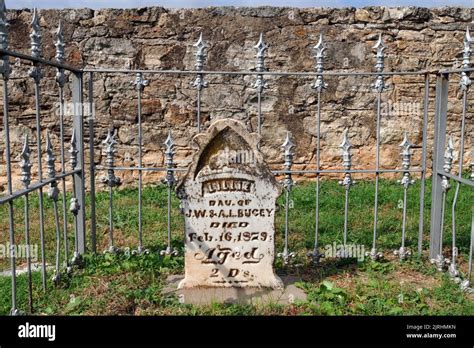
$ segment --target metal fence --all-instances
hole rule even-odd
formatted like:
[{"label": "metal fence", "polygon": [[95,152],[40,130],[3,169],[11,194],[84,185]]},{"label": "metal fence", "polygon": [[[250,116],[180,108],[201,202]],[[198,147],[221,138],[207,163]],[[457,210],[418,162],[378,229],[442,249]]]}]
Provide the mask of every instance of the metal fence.
[{"label": "metal fence", "polygon": [[[73,103],[82,104],[82,72],[65,64],[64,43],[61,23],[58,28],[56,46],[56,61],[42,60],[41,31],[37,10],[33,12],[31,39],[31,55],[8,51],[8,26],[4,0],[0,5],[0,38],[3,86],[3,128],[6,165],[7,187],[7,194],[0,197],[0,205],[8,205],[9,235],[9,248],[12,294],[12,305],[11,314],[19,314],[17,303],[16,250],[17,241],[14,220],[14,200],[24,199],[24,227],[21,231],[25,238],[29,296],[29,311],[33,311],[30,247],[30,229],[29,198],[32,193],[37,193],[39,201],[39,226],[41,242],[41,264],[42,286],[45,292],[47,285],[47,269],[46,265],[44,200],[49,199],[53,202],[56,239],[55,262],[53,282],[58,284],[63,270],[60,259],[62,242],[63,244],[66,272],[72,272],[71,265],[80,263],[80,256],[85,250],[85,206],[83,128],[83,118],[80,109],[73,115],[72,129],[68,130],[64,128],[64,115],[63,110],[65,85],[70,83]],[[10,56],[29,62],[31,67],[28,73],[34,85],[35,97],[35,117],[36,123],[32,128],[36,130],[37,176],[32,178],[30,157],[32,153],[29,136],[25,134],[24,145],[21,155],[21,180],[25,189],[13,191],[12,170],[10,144],[9,95],[8,84],[11,71],[10,64]],[[57,69],[56,78],[59,102],[61,106],[60,118],[61,170],[56,172],[56,157],[53,151],[49,132],[45,140],[42,136],[40,83],[43,77],[43,68]],[[74,235],[75,245],[73,258],[69,260],[67,243],[68,243],[67,215],[70,211],[74,217]],[[72,136],[69,152],[70,153],[69,164],[67,164],[64,144],[66,132],[70,132]],[[67,179],[72,179],[73,192],[69,209],[67,209],[66,184]],[[43,148],[46,144],[46,177],[43,173]],[[63,225],[60,224],[58,205],[60,200],[62,204]],[[71,82],[66,79],[66,71],[70,72]],[[43,194],[44,188],[48,188],[47,199]],[[59,193],[59,182],[63,194]]]},{"label": "metal fence", "polygon": [[[470,61],[472,40],[468,29],[464,41],[462,69],[440,72],[437,78],[436,93],[435,137],[433,157],[432,206],[430,244],[430,258],[440,271],[448,268],[449,275],[457,282],[461,284],[461,288],[472,292],[472,263],[474,243],[474,210],[471,206],[471,235],[467,276],[463,279],[457,265],[459,253],[457,243],[457,228],[459,224],[456,217],[459,212],[457,208],[461,185],[471,190],[474,186],[474,150],[471,151],[470,175],[463,176],[465,149],[466,123],[469,110],[468,99],[469,88],[471,84],[469,72],[474,70],[471,66]],[[462,94],[462,115],[459,127],[460,135],[458,166],[457,174],[452,173],[453,161],[455,150],[452,135],[446,143],[447,133],[448,97],[449,77],[459,75],[458,87]],[[448,207],[446,198],[451,188],[450,180],[455,183],[455,190],[451,208],[452,219],[451,224],[452,241],[451,248],[451,259],[445,258],[443,250],[443,234],[445,227],[445,211]]]},{"label": "metal fence", "polygon": [[[464,43],[463,69],[447,71],[408,71],[390,72],[384,71],[384,52],[386,48],[381,34],[374,46],[375,60],[375,72],[324,71],[325,45],[322,35],[315,47],[315,72],[288,72],[268,71],[264,63],[267,47],[261,34],[256,47],[256,62],[253,71],[204,71],[207,46],[201,34],[195,46],[195,70],[77,69],[66,65],[64,51],[65,45],[60,22],[56,35],[56,61],[42,59],[41,36],[37,10],[33,12],[30,56],[8,50],[8,26],[4,1],[0,2],[0,49],[3,83],[3,114],[4,142],[8,186],[6,194],[0,197],[0,207],[6,205],[8,209],[12,305],[11,314],[33,312],[32,284],[30,254],[30,229],[29,198],[31,193],[38,192],[39,207],[39,230],[41,238],[41,272],[43,290],[47,288],[47,264],[44,223],[45,219],[44,199],[51,200],[55,230],[54,271],[53,284],[59,284],[61,274],[73,274],[75,267],[82,267],[81,257],[88,249],[93,253],[98,252],[96,197],[96,186],[100,171],[105,173],[101,180],[108,188],[108,243],[107,252],[118,252],[114,234],[114,189],[122,183],[115,171],[132,171],[138,173],[138,192],[137,245],[132,245],[135,254],[149,252],[142,238],[146,229],[143,225],[143,172],[148,171],[164,172],[164,183],[167,187],[167,242],[159,254],[173,256],[179,255],[172,245],[172,197],[178,174],[186,169],[176,167],[173,134],[171,129],[164,144],[165,165],[161,167],[143,166],[142,92],[149,85],[147,80],[159,76],[175,76],[191,82],[196,91],[195,127],[198,132],[205,128],[201,119],[201,97],[209,83],[205,80],[211,76],[252,76],[257,101],[256,130],[261,135],[264,122],[262,110],[262,99],[268,86],[267,78],[284,76],[306,80],[310,78],[317,100],[315,113],[316,157],[315,169],[293,170],[294,145],[290,132],[282,146],[283,169],[274,171],[275,175],[283,176],[285,226],[283,250],[278,254],[287,265],[295,255],[289,241],[291,222],[289,216],[290,195],[294,185],[293,175],[315,175],[314,213],[313,248],[307,254],[316,265],[324,256],[320,250],[320,187],[322,177],[338,175],[341,179],[339,183],[344,191],[344,208],[343,245],[348,244],[350,195],[354,182],[353,176],[369,174],[375,176],[374,211],[365,213],[373,215],[373,233],[371,249],[366,255],[375,261],[383,257],[384,247],[380,242],[379,188],[381,175],[390,173],[400,175],[399,183],[403,194],[400,246],[394,253],[402,261],[413,253],[406,245],[407,201],[415,177],[420,179],[417,249],[417,254],[422,255],[426,227],[424,219],[427,173],[429,108],[431,79],[436,77],[435,125],[433,154],[430,241],[430,259],[443,271],[448,262],[443,255],[443,228],[445,205],[450,180],[456,183],[455,196],[452,205],[452,257],[448,271],[466,290],[471,291],[472,262],[474,231],[471,226],[468,273],[462,278],[456,264],[458,255],[456,245],[456,205],[461,187],[471,190],[474,185],[474,159],[471,168],[470,179],[463,176],[465,125],[468,111],[469,73],[473,70],[470,66],[471,42],[468,30]],[[375,164],[373,168],[353,169],[350,132],[346,129],[341,140],[341,169],[323,169],[321,165],[321,120],[322,98],[329,79],[340,79],[347,77],[373,79],[372,92],[376,95],[373,116],[376,131]],[[94,118],[94,79],[99,79],[105,74],[123,75],[133,83],[137,97],[138,155],[137,166],[115,166],[114,161],[117,142],[115,129],[110,129],[100,148],[105,153],[105,163],[99,166],[95,162],[96,140]],[[406,131],[400,147],[400,168],[384,168],[381,164],[381,117],[382,97],[387,88],[387,79],[403,75],[410,75],[420,80],[424,93],[418,97],[423,105],[423,115],[421,144],[412,144]],[[9,131],[9,96],[10,56],[31,63],[29,74],[35,88],[35,132],[37,163],[37,174],[32,176],[30,140],[26,135],[21,158],[21,180],[25,189],[13,191],[11,145]],[[56,69],[57,96],[60,107],[59,118],[60,170],[56,171],[56,160],[50,135],[42,136],[40,83],[43,77],[42,69]],[[458,174],[451,174],[454,149],[450,140],[445,154],[447,127],[448,78],[452,75],[459,76],[463,99]],[[29,295],[29,308],[18,308],[17,301],[16,247],[22,233],[25,237]],[[72,113],[72,130],[65,127],[65,89],[68,85],[71,91]],[[14,201],[24,199],[24,223],[18,231],[14,217]],[[74,245],[70,256],[68,220],[71,213],[73,217]],[[417,166],[412,163],[413,149],[419,150],[420,160]],[[86,225],[86,185],[88,190],[89,218]],[[72,186],[68,203],[67,184],[69,179]],[[42,196],[45,187],[49,189],[47,197]],[[43,176],[42,168],[45,164],[47,177]],[[69,149],[64,148],[66,140],[70,141]],[[44,146],[46,154],[45,163],[42,158]],[[85,157],[89,158],[89,166],[85,167]]]}]

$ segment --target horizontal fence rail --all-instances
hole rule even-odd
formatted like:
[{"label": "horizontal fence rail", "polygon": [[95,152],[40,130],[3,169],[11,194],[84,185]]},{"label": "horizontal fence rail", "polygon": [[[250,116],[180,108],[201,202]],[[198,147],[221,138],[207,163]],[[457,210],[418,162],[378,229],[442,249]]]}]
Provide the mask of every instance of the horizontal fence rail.
[{"label": "horizontal fence rail", "polygon": [[[389,252],[402,261],[414,254],[422,256],[426,234],[425,217],[428,164],[428,126],[430,119],[430,82],[436,77],[432,179],[429,257],[440,271],[446,271],[467,291],[472,291],[472,265],[474,232],[471,226],[467,273],[459,271],[458,263],[460,255],[456,238],[457,218],[462,212],[456,210],[459,195],[474,187],[474,158],[467,176],[463,172],[470,73],[471,38],[467,30],[464,42],[462,70],[385,71],[385,45],[381,34],[373,47],[374,72],[324,70],[326,44],[321,36],[314,47],[315,69],[311,72],[269,71],[265,64],[267,47],[262,33],[255,47],[256,58],[254,71],[205,71],[207,45],[201,34],[195,45],[195,70],[166,70],[90,68],[77,69],[65,63],[65,44],[61,22],[55,36],[56,55],[54,61],[42,58],[41,31],[38,12],[33,11],[30,56],[8,50],[8,26],[4,1],[0,1],[0,58],[3,83],[3,122],[7,185],[7,192],[0,197],[0,208],[5,205],[8,210],[8,236],[11,249],[10,266],[12,290],[11,315],[24,313],[25,309],[19,308],[17,298],[17,273],[16,244],[20,239],[15,218],[15,202],[22,198],[24,221],[21,228],[27,247],[28,312],[34,313],[32,269],[29,246],[34,232],[38,232],[41,246],[41,287],[46,292],[48,281],[48,267],[55,269],[51,284],[59,285],[63,276],[73,276],[74,269],[84,266],[83,256],[86,251],[118,253],[131,246],[134,256],[153,252],[150,240],[162,238],[157,252],[164,257],[180,257],[181,249],[173,242],[182,241],[183,233],[173,230],[173,201],[178,178],[187,169],[175,160],[177,145],[174,131],[170,128],[160,150],[163,157],[162,166],[146,166],[143,160],[147,145],[144,140],[143,98],[150,88],[151,79],[157,75],[183,79],[195,89],[193,126],[198,134],[208,126],[202,115],[202,98],[212,83],[205,79],[210,76],[251,76],[253,92],[256,98],[255,132],[264,137],[265,118],[262,103],[271,83],[266,76],[312,78],[311,84],[316,101],[313,113],[315,117],[314,130],[314,163],[306,163],[315,169],[295,169],[295,159],[298,148],[291,132],[287,132],[281,148],[282,168],[271,171],[282,179],[283,196],[281,249],[277,254],[284,266],[292,266],[300,256],[292,242],[292,225],[290,210],[297,175],[314,175],[315,191],[312,200],[314,215],[308,230],[311,242],[305,254],[315,266],[325,257],[321,244],[321,234],[324,229],[321,221],[323,177],[337,178],[343,200],[343,209],[332,213],[342,216],[341,236],[344,247],[336,257],[349,257],[346,247],[352,243],[351,199],[357,186],[356,175],[369,175],[375,179],[372,210],[360,213],[370,214],[370,250],[364,255],[375,261],[388,256],[387,249],[394,247],[383,244],[380,207],[383,196],[380,187],[381,176],[385,174],[397,175],[400,190],[401,214],[396,248]],[[370,115],[375,137],[374,155],[375,163],[368,168],[355,168],[357,156],[352,141],[357,129],[345,127],[340,138],[339,161],[328,168],[323,167],[321,158],[326,149],[322,145],[321,117],[324,106],[323,97],[332,78],[339,79],[344,77],[373,78],[369,92],[374,94]],[[418,77],[422,91],[418,98],[423,107],[421,126],[421,141],[412,144],[414,130],[401,127],[403,138],[400,144],[397,168],[386,168],[382,162],[382,104],[389,87],[390,78],[409,75]],[[99,96],[94,89],[94,81],[109,75],[124,75],[130,85],[130,98],[136,99],[136,142],[136,165],[117,165],[117,149],[121,146],[114,122],[110,126],[105,138],[100,135],[96,126],[95,101]],[[11,150],[9,92],[10,56],[30,63],[29,77],[34,86],[35,102],[35,124],[30,126],[32,133],[26,133],[21,153],[15,155]],[[125,183],[120,176],[124,172],[137,173],[136,234],[132,239],[134,244],[122,240],[118,228],[116,201],[117,188]],[[144,217],[144,173],[161,172],[166,195],[164,206],[166,225],[163,231],[151,231]],[[462,95],[462,111],[457,175],[451,173],[455,151],[452,139],[446,141],[448,131],[447,122],[449,77],[453,75],[459,75]],[[57,89],[53,96],[59,101],[59,133],[43,132],[41,108],[42,97],[41,82],[45,78],[42,69],[54,69]],[[451,259],[447,259],[443,242],[444,218],[450,184],[455,186],[451,209]],[[11,158],[20,155],[21,183],[23,189],[14,190]],[[410,200],[416,200],[419,205],[416,231],[408,224]],[[99,214],[98,184],[102,184],[107,198],[106,214]],[[38,193],[38,225],[32,224],[31,193]],[[45,229],[46,213],[51,211],[54,228],[50,231]],[[70,119],[65,110],[68,98],[75,107]],[[412,186],[419,179],[420,191],[417,197]],[[86,187],[89,195],[88,220],[86,222]],[[51,239],[54,243],[53,256],[47,249]],[[37,162],[35,174],[31,158],[35,153]],[[59,147],[59,163],[56,157],[55,140]],[[100,152],[104,160],[96,161],[96,152]],[[416,238],[408,238],[410,232],[416,233]],[[330,237],[339,240],[335,233]],[[52,209],[45,209],[51,203]]]}]

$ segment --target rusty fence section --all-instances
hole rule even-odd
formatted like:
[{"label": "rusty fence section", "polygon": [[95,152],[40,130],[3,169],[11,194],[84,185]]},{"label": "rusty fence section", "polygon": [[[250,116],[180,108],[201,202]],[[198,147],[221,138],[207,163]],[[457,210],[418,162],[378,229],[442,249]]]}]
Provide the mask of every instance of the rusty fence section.
[{"label": "rusty fence section", "polygon": [[[294,170],[294,139],[289,131],[281,147],[284,166],[273,173],[283,178],[285,223],[282,250],[277,254],[287,266],[295,255],[290,241],[291,222],[289,216],[290,196],[294,186],[294,175],[312,174],[315,178],[314,207],[314,229],[310,231],[314,246],[306,253],[316,266],[324,256],[321,251],[320,236],[321,178],[326,175],[340,177],[339,183],[344,193],[344,208],[343,245],[349,244],[351,187],[355,184],[354,175],[370,174],[374,176],[374,203],[372,212],[359,212],[373,215],[371,246],[366,256],[375,261],[383,257],[386,251],[380,240],[380,176],[384,174],[398,175],[402,198],[402,219],[400,223],[400,247],[392,252],[402,261],[414,253],[422,256],[425,234],[424,213],[427,203],[431,203],[430,248],[430,259],[440,271],[447,270],[465,291],[472,291],[472,262],[474,231],[471,222],[471,237],[468,254],[469,270],[462,275],[457,266],[459,256],[456,238],[457,214],[464,213],[456,210],[460,190],[471,190],[474,185],[474,158],[467,174],[464,168],[466,122],[470,119],[468,102],[471,47],[471,38],[467,30],[464,44],[462,69],[447,71],[411,71],[389,72],[384,70],[385,47],[381,34],[374,46],[374,72],[324,71],[325,45],[322,34],[314,47],[315,69],[310,72],[289,72],[269,71],[265,65],[267,47],[262,33],[256,45],[256,61],[253,71],[208,71],[204,70],[207,46],[201,34],[195,46],[195,70],[77,69],[67,65],[64,52],[65,44],[60,22],[56,35],[56,55],[54,61],[43,59],[38,11],[33,12],[31,35],[31,51],[28,56],[8,49],[8,26],[4,1],[0,1],[0,58],[3,83],[3,136],[0,144],[4,149],[6,162],[5,173],[7,180],[7,192],[0,196],[0,207],[7,207],[9,253],[11,284],[11,315],[34,311],[32,289],[32,270],[30,250],[30,229],[39,230],[41,255],[40,267],[43,291],[48,287],[48,266],[53,269],[52,285],[59,284],[62,275],[73,276],[75,267],[83,267],[82,255],[87,252],[120,252],[114,237],[114,191],[121,183],[116,171],[129,171],[137,173],[137,245],[130,245],[136,255],[150,252],[143,238],[146,228],[143,224],[143,173],[147,171],[162,172],[167,189],[166,208],[166,225],[167,243],[159,252],[162,256],[177,256],[180,252],[172,247],[172,198],[178,175],[185,168],[176,166],[174,133],[171,128],[163,145],[164,165],[150,167],[143,164],[143,137],[142,96],[151,79],[161,76],[175,76],[190,82],[195,90],[195,113],[194,126],[198,133],[206,128],[201,113],[201,98],[209,84],[208,79],[212,76],[251,76],[256,98],[256,130],[261,136],[265,121],[262,109],[262,100],[269,85],[268,77],[287,77],[309,80],[317,98],[314,125],[316,145],[314,169]],[[375,133],[375,164],[370,168],[354,169],[351,136],[356,130],[344,129],[340,146],[340,165],[338,169],[324,169],[321,164],[321,110],[325,105],[322,99],[330,79],[339,79],[348,77],[372,79],[371,93],[375,93],[373,118]],[[96,145],[94,100],[98,95],[94,90],[94,80],[103,79],[105,74],[125,76],[136,94],[137,166],[115,166],[117,139],[116,131],[112,126],[98,149]],[[410,75],[419,79],[424,91],[418,98],[423,110],[420,142],[414,145],[410,137],[411,130],[401,125],[404,136],[400,146],[399,169],[386,168],[381,165],[382,98],[388,87],[390,77]],[[35,123],[25,135],[23,149],[20,154],[11,153],[8,80],[11,72],[10,59],[19,59],[30,64],[29,81],[34,85],[35,99]],[[459,76],[462,95],[462,117],[459,131],[461,135],[457,174],[451,173],[455,150],[452,139],[446,141],[448,133],[454,131],[447,128],[449,76]],[[57,89],[53,94],[58,101],[59,135],[52,130],[42,133],[42,116],[40,83],[44,78],[43,69],[54,69]],[[416,250],[410,250],[406,244],[407,222],[407,201],[411,187],[417,177],[420,181],[418,224]],[[97,229],[96,188],[97,180],[106,185],[108,194],[108,241],[106,249],[100,246]],[[26,245],[29,308],[19,308],[17,298],[17,247],[20,243]],[[444,255],[447,251],[443,248],[444,212],[448,207],[452,210],[451,232],[452,240],[450,261]],[[52,260],[49,264],[46,239],[51,237],[45,231],[45,218],[54,221],[55,246]],[[427,168],[428,146],[428,124],[431,117],[435,119],[433,158],[433,168]],[[12,159],[16,156],[22,156],[20,164],[22,189],[15,190],[12,175]],[[39,225],[31,226],[29,196],[38,193]],[[21,225],[15,224],[15,201],[23,200],[22,206],[24,221]],[[431,82],[436,77],[435,115],[429,113]],[[425,202],[427,173],[433,173],[431,202]],[[452,206],[447,207],[446,196],[452,184],[456,186]],[[105,163],[95,163],[95,151],[103,151]],[[52,138],[59,142],[60,154],[57,162]],[[53,216],[45,216],[45,204],[51,202]],[[64,112],[67,98],[73,106],[72,112]],[[418,151],[419,163],[413,164],[414,150]],[[36,155],[36,172],[32,162],[31,155]],[[337,257],[347,257],[345,249]],[[71,232],[68,221],[73,221]],[[86,188],[89,202],[86,206]]]}]

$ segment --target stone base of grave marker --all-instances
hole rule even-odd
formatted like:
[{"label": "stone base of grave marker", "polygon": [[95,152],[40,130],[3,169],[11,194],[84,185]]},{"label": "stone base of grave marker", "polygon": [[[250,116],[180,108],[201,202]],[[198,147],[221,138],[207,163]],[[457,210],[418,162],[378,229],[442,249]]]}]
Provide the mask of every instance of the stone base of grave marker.
[{"label": "stone base of grave marker", "polygon": [[239,304],[243,305],[248,304],[272,304],[289,305],[298,301],[305,301],[307,297],[305,292],[294,284],[300,279],[290,276],[280,276],[283,283],[284,287],[280,289],[260,288],[231,288],[201,287],[177,289],[178,284],[184,279],[184,275],[174,275],[168,277],[166,287],[162,290],[162,294],[166,296],[176,296],[180,302],[184,304],[207,305],[214,303],[218,303]]}]

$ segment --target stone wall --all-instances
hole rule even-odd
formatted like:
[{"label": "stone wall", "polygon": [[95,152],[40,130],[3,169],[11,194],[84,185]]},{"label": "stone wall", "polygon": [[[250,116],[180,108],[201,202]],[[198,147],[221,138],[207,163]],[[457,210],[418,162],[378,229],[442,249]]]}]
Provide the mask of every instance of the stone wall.
[{"label": "stone wall", "polygon": [[[414,71],[426,69],[457,68],[461,62],[464,33],[474,17],[474,8],[385,8],[379,7],[330,9],[326,8],[238,8],[226,7],[172,10],[155,7],[138,9],[70,10],[42,10],[40,14],[43,31],[44,58],[54,58],[54,32],[59,20],[63,21],[67,46],[67,60],[72,66],[93,68],[194,69],[194,45],[201,31],[209,46],[204,69],[242,71],[255,67],[255,45],[261,31],[269,47],[266,64],[270,71],[314,71],[313,48],[322,32],[327,46],[325,70],[352,71],[374,71],[375,56],[372,48],[381,32],[387,46],[385,68],[389,71]],[[372,77],[327,77],[328,88],[322,93],[321,116],[321,155],[323,168],[340,168],[340,145],[343,130],[348,127],[353,149],[354,168],[374,168],[374,159],[376,94],[371,90]],[[314,168],[317,94],[311,87],[312,77],[267,77],[269,86],[261,100],[264,119],[262,149],[272,168],[282,168],[281,146],[287,131],[292,132],[296,144],[295,169]],[[162,148],[168,129],[172,129],[177,145],[175,158],[179,166],[188,166],[193,150],[190,140],[195,133],[196,90],[192,88],[193,75],[144,74],[149,81],[143,96],[144,166],[163,166]],[[113,127],[118,130],[117,165],[132,166],[137,164],[137,96],[132,83],[134,75],[102,73],[94,75],[94,90],[96,146],[95,162],[104,164],[104,157],[100,150],[108,128]],[[424,76],[396,76],[388,79],[389,88],[382,96],[382,166],[394,168],[400,166],[399,144],[406,130],[415,146],[414,164],[419,164],[421,153]],[[253,76],[208,76],[209,87],[202,92],[202,115],[205,125],[215,118],[232,117],[244,120],[252,130],[256,125],[257,104]],[[14,168],[17,182],[19,156],[21,149],[22,134],[30,129],[34,145],[34,97],[32,80],[26,76],[29,66],[26,62],[12,61],[13,72],[9,85]],[[59,121],[56,110],[58,98],[53,69],[47,68],[42,83],[42,119],[44,128],[52,129],[54,145],[58,145]],[[27,10],[8,11],[10,25],[10,48],[28,54],[31,12]],[[450,93],[449,127],[458,147],[460,134],[459,128],[462,102],[458,86],[459,76],[453,76]],[[428,135],[432,145],[435,75],[431,77]],[[467,116],[466,163],[472,143],[473,123],[471,110]],[[5,155],[3,143],[0,149],[1,164],[0,191],[5,188]],[[154,182],[160,174],[145,173],[145,182]],[[133,182],[136,173],[119,174],[128,182]],[[67,89],[66,100],[71,97]],[[472,105],[472,92],[468,101]]]}]

